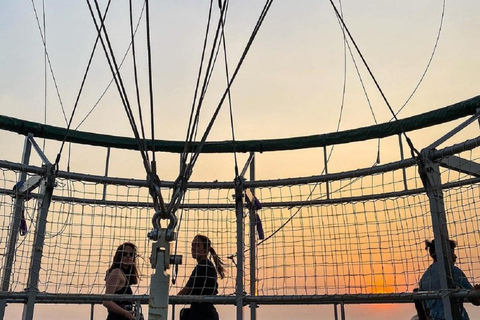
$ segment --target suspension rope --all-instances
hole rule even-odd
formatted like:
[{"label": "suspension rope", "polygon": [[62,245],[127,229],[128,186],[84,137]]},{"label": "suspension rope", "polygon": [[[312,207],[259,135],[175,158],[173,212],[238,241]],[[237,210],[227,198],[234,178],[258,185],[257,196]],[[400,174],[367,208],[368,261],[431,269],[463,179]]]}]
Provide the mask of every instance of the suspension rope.
[{"label": "suspension rope", "polygon": [[415,158],[421,154],[415,148],[412,142],[406,133],[403,127],[399,121],[385,95],[372,72],[355,41],[338,10],[332,0],[329,0],[335,12],[335,13],[345,29],[356,50],[363,62],[376,86],[380,93],[388,108],[392,114],[395,120],[407,142],[408,146],[409,145],[412,157]]},{"label": "suspension rope", "polygon": [[[347,30],[341,17],[343,17],[343,12],[341,6],[341,0],[340,2],[340,12],[342,12],[340,17],[337,11],[337,17],[341,23],[345,41],[344,42],[348,48],[350,52],[351,57],[357,71],[364,93],[365,94],[373,116],[376,124],[377,122],[369,99],[361,76],[359,72],[358,66],[355,60],[350,46],[346,40],[344,30]],[[423,79],[431,63],[436,50],[438,44],[444,18],[445,6],[445,2],[444,0],[443,5],[441,21],[434,48],[429,61],[425,70],[420,80],[417,84],[414,90],[402,107],[394,116],[399,113],[408,102],[411,98],[419,86]],[[261,245],[270,239],[293,220],[293,218],[300,212],[301,207],[293,214],[279,227],[275,230],[267,237],[258,243],[257,246]],[[373,166],[379,163],[379,153],[378,151],[377,160]],[[341,115],[337,127],[337,132],[339,129],[340,122],[341,120]],[[330,159],[333,149],[333,147],[329,154],[328,159]],[[343,111],[343,95],[342,98],[342,104],[341,106]],[[313,190],[307,198],[308,199],[311,197]],[[345,91],[345,81],[344,83],[344,93]],[[353,181],[348,184],[351,184],[355,181]],[[249,249],[244,251],[247,252]],[[350,38],[352,36],[349,34]],[[362,54],[359,52],[360,56]],[[397,121],[399,120],[395,118]],[[345,188],[346,186],[342,187]]]},{"label": "suspension rope", "polygon": [[[194,166],[201,152],[221,108],[239,71],[256,36],[264,20],[273,1],[274,0],[267,0],[253,31],[231,78],[228,82],[228,84],[209,123],[196,149],[192,154],[188,165],[183,161],[181,165],[182,167],[179,176],[174,184],[174,192],[170,203],[167,210],[169,212],[176,209],[180,204],[180,202],[186,190],[186,185],[191,175]],[[194,127],[192,123],[190,136],[192,137]],[[186,154],[181,157],[186,160]],[[186,143],[189,143],[188,138]],[[218,35],[218,28],[217,33]]]},{"label": "suspension rope", "polygon": [[[236,145],[235,132],[232,103],[231,94],[230,88],[228,91],[228,100],[230,119],[230,123],[232,138],[233,149],[234,165],[235,175],[237,178],[239,174],[238,169],[238,164],[236,150]],[[227,86],[230,81],[229,72],[226,43],[225,32],[225,24],[226,14],[221,21],[221,28],[222,26],[221,34],[221,38],[223,45],[224,59],[225,67],[225,71]],[[222,5],[221,0],[219,0],[219,4],[220,10],[227,12],[229,1],[227,0]]]},{"label": "suspension rope", "polygon": [[144,148],[147,149],[145,144],[146,142],[145,132],[143,124],[143,118],[141,105],[139,85],[138,80],[137,63],[135,45],[135,35],[136,31],[134,31],[133,24],[133,15],[132,0],[129,0],[129,15],[131,39],[132,58],[133,62],[134,75],[134,79],[136,94],[137,105],[139,114],[139,120],[141,127],[142,136],[144,143]]},{"label": "suspension rope", "polygon": [[[57,155],[56,164],[58,165],[62,152],[65,143],[69,133],[73,118],[77,109],[78,104],[88,75],[93,58],[97,47],[99,38],[100,38],[100,34],[97,34],[97,36],[88,61],[86,69],[84,73],[80,87],[74,105],[67,127],[66,132],[59,151]],[[105,12],[102,18],[102,24],[107,14],[110,5],[110,1],[106,6]]]},{"label": "suspension rope", "polygon": [[[193,138],[196,125],[195,122],[197,121],[198,109],[197,110],[197,115],[193,119],[193,112],[191,115],[184,152],[182,155],[182,160],[180,174],[174,184],[174,192],[167,211],[174,210],[178,207],[186,190],[186,184],[192,172],[193,167],[205,143],[209,133],[224,101],[230,93],[230,89],[249,50],[264,20],[273,1],[274,0],[267,0],[258,20],[250,37],[239,61],[231,78],[229,79],[227,70],[227,86],[200,142],[190,159],[190,162],[187,166],[186,161],[187,154],[189,149],[187,145],[193,142],[188,138]],[[221,15],[220,27],[224,26],[226,10],[228,6],[227,2],[222,5],[219,1],[219,6],[221,10]],[[197,79],[197,87],[195,93],[196,97],[198,90],[199,79]],[[204,82],[202,93],[204,96],[204,91],[206,87]],[[202,54],[202,63],[203,60],[205,48]],[[211,13],[211,8],[210,6],[209,20]],[[207,25],[207,30],[210,23],[210,20]],[[200,78],[201,71],[199,71],[199,76]],[[228,71],[228,62],[226,65]],[[207,75],[204,79],[208,79]],[[218,27],[217,29],[217,36],[218,34]],[[209,67],[207,70],[211,70]],[[222,35],[223,40],[225,39]]]},{"label": "suspension rope", "polygon": [[[416,92],[421,83],[422,83],[425,76],[430,67],[438,45],[441,33],[443,26],[445,12],[446,0],[443,1],[440,23],[435,43],[433,49],[426,67],[423,73],[415,87],[410,95],[399,110],[397,111],[395,115],[398,115],[408,103]],[[393,117],[390,121],[394,119]]]},{"label": "suspension rope", "polygon": [[[46,44],[46,39],[45,14],[43,11],[44,26],[43,33],[39,21],[38,16],[34,2],[32,0],[32,4],[40,34],[44,48],[45,55],[45,59],[49,66],[52,77],[64,118],[64,119],[67,124],[67,130],[61,145],[55,161],[54,166],[58,168],[58,164],[60,160],[61,154],[68,135],[69,130],[75,113],[84,84],[88,73],[98,40],[98,36],[93,49],[88,62],[87,69],[84,74],[80,88],[79,92],[77,95],[73,110],[69,120],[67,119],[64,106],[61,97],[51,62],[49,56]],[[104,19],[108,10],[109,2],[103,18]],[[46,108],[46,86],[45,88],[45,110]],[[45,113],[45,122],[46,120],[46,111]],[[46,74],[45,76],[45,84],[46,82]]]},{"label": "suspension rope", "polygon": [[[223,44],[225,71],[227,87],[230,81],[228,69],[228,64],[226,44],[225,35],[224,31],[225,27],[226,16],[228,9],[228,0],[223,3],[219,0],[218,4],[220,11],[219,25],[220,29],[217,28],[217,36],[219,29],[221,31],[220,36],[220,41],[215,51],[213,62],[211,57],[209,63],[211,67],[207,69],[207,75],[205,78],[205,83],[202,89],[202,101],[205,94],[213,72],[213,67],[215,65],[221,45]],[[230,119],[234,149],[235,176],[238,177],[238,167],[235,149],[235,139],[233,119],[233,114],[230,89],[228,92],[228,97],[230,113]],[[178,272],[178,265],[175,265],[174,272],[172,276],[172,284],[175,284]],[[183,217],[183,211],[181,212],[177,228],[177,232],[180,230]],[[206,26],[209,26],[212,9],[212,2],[211,2],[209,14],[209,21]],[[178,245],[178,238],[176,239],[174,250],[175,254],[177,253]],[[177,201],[182,203],[185,199],[180,197]],[[205,46],[202,52],[202,63],[205,51]],[[199,77],[197,80],[197,87],[195,93],[196,95],[199,82]],[[198,121],[198,112],[194,120]],[[216,36],[213,47],[214,49],[217,38]],[[186,169],[186,163],[184,163],[182,168]],[[180,177],[186,172],[184,171],[180,173]],[[208,36],[208,27],[207,28],[206,37]],[[198,128],[198,124],[193,125]],[[174,197],[171,202],[174,203]],[[184,159],[186,160],[186,152],[185,155]],[[192,120],[192,113],[190,118]],[[188,139],[187,142],[191,142]]]},{"label": "suspension rope", "polygon": [[[96,18],[89,0],[86,1],[98,32],[101,33],[103,29],[103,34],[105,41],[101,36],[100,38],[102,46],[117,87],[121,99],[141,154],[149,185],[149,189],[153,202],[153,206],[156,212],[151,220],[154,227],[153,233],[151,233],[152,237],[157,238],[160,225],[158,221],[158,217],[163,218],[167,218],[166,214],[165,205],[160,190],[160,180],[155,172],[155,162],[150,165],[146,146],[140,138],[138,130],[128,97],[113,50],[104,21],[99,28]],[[94,0],[97,14],[100,18],[101,16],[99,5],[97,0]],[[171,224],[176,224],[176,219],[174,215],[170,215]],[[152,166],[154,170],[152,171]]]},{"label": "suspension rope", "polygon": [[[86,115],[75,128],[77,131],[80,127],[92,113],[96,108],[105,95],[108,90],[114,81],[114,80],[113,76],[112,78],[100,96]],[[128,47],[119,65],[120,70],[121,69],[131,48],[132,44],[132,42],[130,42]],[[142,17],[145,9],[145,4],[144,4],[141,11],[140,16],[136,24],[134,34],[135,36],[137,32],[140,24],[140,22]]]},{"label": "suspension rope", "polygon": [[[45,1],[43,0],[42,3],[42,13],[43,27],[43,31],[45,39],[44,62],[44,124],[47,124],[47,102],[48,92],[47,73],[47,63],[48,65],[47,59],[46,40],[47,42],[46,25],[45,3]],[[46,139],[43,139],[42,150],[45,153]]]},{"label": "suspension rope", "polygon": [[[192,142],[195,140],[197,135],[201,109],[205,98],[210,81],[216,62],[221,42],[219,41],[222,22],[224,20],[225,10],[221,10],[220,15],[208,61],[202,86],[199,94],[198,91],[200,79],[202,73],[203,65],[210,26],[213,7],[213,0],[210,3],[207,27],[202,54],[201,68],[197,80],[197,86],[195,92],[194,103],[192,107],[192,112],[190,116],[189,130],[188,131],[183,153],[181,157],[181,166],[179,176],[175,182],[175,186],[182,186],[179,188],[183,189],[182,194],[185,191],[186,183],[190,177],[193,167],[192,154],[190,158],[190,164],[187,164],[188,151]],[[195,109],[195,106],[198,95],[198,102]],[[177,202],[176,201],[172,201],[171,205]],[[194,112],[196,116],[192,116]]]},{"label": "suspension rope", "polygon": [[194,94],[188,125],[184,148],[184,150],[181,156],[181,172],[185,170],[186,158],[190,143],[190,132],[194,126],[193,122],[194,122],[193,114],[194,116],[198,91],[200,83],[201,76],[203,68],[204,57],[206,52],[206,48],[208,40],[208,36],[210,28],[211,17],[212,11],[212,0],[210,2],[209,12],[204,40],[199,68],[197,78]]},{"label": "suspension rope", "polygon": [[189,142],[192,142],[196,139],[198,131],[199,119],[201,107],[203,106],[203,102],[207,93],[208,88],[215,66],[221,44],[220,31],[221,33],[221,21],[223,21],[223,17],[221,16],[225,13],[221,11],[221,14],[218,22],[214,39],[207,66],[201,92],[199,99],[197,108],[197,112],[195,116],[194,123],[195,129],[193,129],[189,138]]},{"label": "suspension rope", "polygon": [[[195,139],[198,129],[200,112],[216,62],[221,42],[219,40],[220,37],[221,23],[225,14],[225,10],[221,10],[212,47],[206,68],[205,75],[196,110],[194,118],[192,113],[191,115],[192,121],[190,131],[187,135],[187,139],[185,145],[185,151],[182,155],[180,172],[178,177],[174,183],[174,193],[168,208],[167,211],[176,211],[186,191],[188,181],[191,175],[193,168],[192,160],[187,166],[188,149],[191,142]],[[207,29],[209,29],[213,7],[213,2],[210,3],[208,22],[207,25]],[[202,62],[205,55],[202,51]],[[206,37],[208,37],[208,30],[206,33]],[[199,79],[197,79],[197,84],[199,84]],[[204,47],[203,51],[207,50]],[[201,72],[198,76],[201,77]]]},{"label": "suspension rope", "polygon": [[152,65],[151,50],[150,27],[149,1],[147,0],[145,1],[146,7],[146,21],[147,43],[148,67],[149,92],[150,97],[151,127],[152,149],[152,172],[156,174],[155,155],[155,140],[154,127],[155,129],[154,120],[154,111],[153,88]]},{"label": "suspension rope", "polygon": [[[378,123],[367,91],[356,60],[354,56],[346,34],[345,29],[338,18],[342,32],[344,41],[344,60],[343,81],[342,98],[339,118],[337,124],[336,131],[338,132],[340,129],[341,122],[343,115],[344,105],[346,90],[346,56],[347,48],[353,63],[368,105],[375,124]],[[377,141],[377,155],[376,164],[380,164],[380,138]],[[327,164],[331,158],[335,146],[332,146],[327,157]],[[341,0],[339,0],[340,13],[343,18],[343,11],[342,4]],[[322,172],[323,174],[325,171],[325,167]]]},{"label": "suspension rope", "polygon": [[191,166],[193,167],[201,152],[208,136],[211,130],[226,97],[231,87],[237,76],[240,69],[259,30],[273,1],[274,0],[267,0],[265,5],[254,29],[250,37],[245,49],[230,80],[214,113],[196,150],[192,157],[191,162]]},{"label": "suspension rope", "polygon": [[[155,130],[154,111],[153,88],[152,63],[151,52],[150,25],[150,20],[149,1],[145,1],[146,22],[147,44],[148,72],[150,106],[151,133],[152,145],[152,160],[150,168],[150,173],[147,169],[147,174],[150,192],[156,212],[152,221],[155,230],[159,227],[157,217],[159,213],[161,218],[167,218],[167,213],[170,214],[170,218],[171,224],[169,228],[173,236],[173,229],[176,223],[176,218],[173,214],[173,212],[166,212],[165,206],[163,198],[161,194],[160,185],[160,180],[157,174],[155,155]],[[143,123],[142,125],[142,131],[143,129]],[[146,142],[145,137],[144,140]]]},{"label": "suspension rope", "polygon": [[[344,36],[344,40],[345,52],[347,47],[355,67],[357,74],[359,78],[366,98],[372,114],[375,124],[377,121],[370,102],[363,80],[359,71],[358,66],[354,57],[350,46],[347,40],[345,35],[345,31],[349,32],[348,31],[341,17],[343,17],[343,11],[341,5],[341,0],[340,1],[340,9],[341,15],[337,14],[338,21],[341,22],[342,31]],[[300,206],[284,223],[275,230],[267,237],[261,240],[257,245],[258,246],[263,244],[267,241],[273,237],[282,229],[290,223],[297,215],[300,211],[303,206]],[[378,139],[377,152],[377,158],[373,166],[375,166],[380,163],[380,154],[379,150],[380,146],[380,139]],[[344,94],[342,96],[341,112],[337,126],[337,131],[339,130],[343,108],[344,104],[343,103]],[[307,197],[307,199],[310,199],[317,185],[314,188]],[[344,79],[343,94],[345,91],[345,75],[346,71],[344,67]],[[327,163],[330,158],[333,151],[333,146],[327,158]],[[354,183],[357,179],[349,183],[349,185]],[[245,252],[249,251],[251,249],[247,249]],[[348,185],[343,187],[344,188],[348,186]],[[349,34],[350,38],[352,36]],[[359,52],[360,56],[362,54]],[[346,66],[346,63],[343,65]]]},{"label": "suspension rope", "polygon": [[[105,21],[101,21],[101,26],[99,26],[92,7],[89,0],[86,0],[93,20],[98,33],[101,34],[103,29],[103,37],[100,36],[101,43],[104,50],[107,61],[113,76],[121,99],[133,132],[138,144],[141,155],[143,159],[144,166],[147,172],[151,172],[147,153],[141,142],[138,131],[129,102],[128,97],[123,82],[108,35],[104,22]],[[97,13],[101,18],[100,8],[97,0],[94,0]],[[105,37],[105,40],[102,38]]]},{"label": "suspension rope", "polygon": [[62,99],[59,90],[57,82],[53,68],[47,48],[46,44],[46,40],[45,36],[44,31],[42,31],[41,25],[39,20],[34,0],[31,0],[34,12],[34,13],[40,33],[41,38],[44,49],[45,58],[47,59],[48,64],[56,92],[61,108],[64,117],[65,123],[68,123]]},{"label": "suspension rope", "polygon": [[[219,38],[221,27],[221,23],[220,21],[224,18],[220,17],[217,26],[216,31],[207,65],[203,83],[201,90],[200,96],[198,102],[197,108],[193,123],[192,129],[188,138],[188,142],[189,144],[195,140],[198,132],[198,128],[200,116],[200,112],[206,95],[209,84],[215,65],[217,52],[220,45]],[[221,11],[221,15],[224,13]],[[212,10],[210,8],[210,13]]]}]

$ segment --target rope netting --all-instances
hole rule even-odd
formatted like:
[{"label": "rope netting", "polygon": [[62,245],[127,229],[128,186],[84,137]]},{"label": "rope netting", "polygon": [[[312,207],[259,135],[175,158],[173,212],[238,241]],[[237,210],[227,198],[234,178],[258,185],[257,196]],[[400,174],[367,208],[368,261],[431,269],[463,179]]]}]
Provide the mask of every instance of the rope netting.
[{"label": "rope netting", "polygon": [[[233,182],[192,183],[177,214],[180,219],[177,242],[172,245],[172,254],[183,255],[183,264],[179,266],[176,284],[171,286],[170,294],[174,295],[186,282],[196,262],[190,255],[191,240],[198,232],[212,238],[214,249],[227,264],[227,275],[220,283],[219,294],[224,296],[235,295],[236,267],[244,268],[244,285],[247,292],[251,286],[251,272],[255,272],[255,295],[289,296],[304,295],[329,295],[412,292],[418,285],[418,279],[431,262],[424,245],[424,240],[433,238],[429,202],[422,185],[415,162],[406,166],[399,163],[366,175],[360,175],[355,171],[310,177],[307,182],[297,179],[246,181],[246,187],[252,188],[262,207],[256,212],[263,228],[262,236],[256,226],[258,221],[251,221],[249,209],[245,206],[242,222],[244,232],[244,265],[237,265],[237,222]],[[152,210],[147,186],[141,181],[98,177],[98,181],[64,178],[59,174],[48,213],[38,289],[42,293],[71,294],[88,295],[105,293],[104,277],[119,244],[129,240],[138,246],[137,265],[142,276],[138,286],[134,287],[134,295],[148,295],[151,270],[149,263],[151,243],[146,236],[151,228]],[[450,237],[458,242],[457,263],[473,284],[480,281],[480,263],[478,202],[480,181],[470,174],[442,168],[443,195]],[[38,213],[38,192],[34,191],[24,203],[25,234],[17,236],[9,293],[22,292],[27,286]],[[6,253],[11,231],[15,199],[11,188],[20,180],[20,171],[2,163],[1,176],[0,215],[1,251]],[[478,150],[460,153],[461,158],[474,162],[478,161]],[[167,202],[171,195],[170,188],[164,187],[163,193]],[[253,248],[249,238],[253,232],[255,237]],[[1,264],[5,265],[6,255],[1,255]]]}]

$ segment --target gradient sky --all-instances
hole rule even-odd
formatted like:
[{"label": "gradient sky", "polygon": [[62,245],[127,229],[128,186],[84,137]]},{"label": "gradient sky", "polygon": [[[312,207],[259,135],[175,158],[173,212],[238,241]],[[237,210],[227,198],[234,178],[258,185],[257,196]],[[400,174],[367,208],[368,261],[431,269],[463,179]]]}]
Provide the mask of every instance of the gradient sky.
[{"label": "gradient sky", "polygon": [[[238,140],[278,138],[336,132],[340,117],[340,131],[389,121],[392,116],[373,83],[353,46],[349,43],[371,105],[369,106],[353,60],[345,44],[341,28],[329,1],[274,1],[231,90],[235,135]],[[478,95],[480,86],[480,43],[480,2],[475,0],[443,2],[430,0],[414,1],[348,0],[334,3],[342,11],[346,24],[394,111],[401,108],[415,89],[425,71],[434,50],[434,55],[425,76],[413,96],[397,116],[402,118],[449,105]],[[209,5],[207,1],[190,0],[186,1],[152,1],[151,6],[151,28],[156,139],[184,140],[196,82]],[[0,53],[0,114],[63,127],[66,123],[48,65],[45,75],[45,55],[32,1],[7,1],[0,11],[0,38],[3,44]],[[86,3],[82,1],[44,0],[47,50],[66,116],[70,117],[96,34]],[[263,6],[263,1],[242,0],[230,2],[226,31],[228,63],[231,73],[237,64]],[[78,130],[132,137],[125,112],[113,85]],[[290,177],[317,174],[319,170],[309,162],[301,163],[311,152],[303,150],[293,155],[287,153],[265,154],[258,161],[259,177]],[[111,80],[103,51],[97,50],[73,123],[76,128],[95,104]],[[113,4],[106,23],[117,56],[122,57],[130,44],[127,1]],[[259,319],[286,319],[295,316],[304,319],[319,319],[318,309],[328,308],[326,320],[333,318],[333,307],[319,307],[259,308]],[[216,159],[206,156],[199,161],[193,180],[211,180],[210,171],[216,169],[220,181],[233,179],[232,156]],[[199,132],[203,131],[225,87],[224,61],[219,59],[201,117]],[[137,46],[144,117],[149,118],[144,19],[141,21]],[[0,131],[1,160],[20,161],[23,137]],[[210,136],[209,140],[232,140],[228,108],[225,104]],[[381,307],[378,319],[407,320],[414,312],[413,306]],[[158,172],[162,179],[171,180],[176,178],[177,155],[159,155],[162,165]],[[93,155],[83,156],[78,151],[78,158],[72,158],[72,171],[93,170],[94,175],[102,172],[103,164],[92,168]],[[130,55],[121,70],[131,101],[135,101]],[[133,177],[144,177],[139,155],[122,156],[117,157],[129,163]],[[347,307],[347,319],[374,319],[367,307]],[[370,152],[359,153],[353,165],[369,166],[376,157],[375,145]],[[414,142],[419,150],[437,137],[415,136]],[[42,1],[34,1],[40,24],[43,29]],[[47,145],[47,156],[54,160],[59,145]],[[396,158],[387,146],[382,149],[383,159]],[[124,166],[112,167],[112,175],[124,176]],[[333,153],[332,161],[345,159],[341,150]],[[135,20],[139,18],[141,2],[135,1]],[[227,312],[220,314],[223,320],[235,319]],[[90,313],[88,307],[79,311],[84,317]],[[103,319],[102,311],[98,308],[96,319]],[[65,170],[66,160],[64,156],[60,169]],[[246,155],[239,155],[240,163],[245,162]],[[52,319],[50,314],[36,319]],[[149,119],[145,126],[150,137]],[[345,168],[331,164],[337,171]],[[471,310],[472,319],[478,310]]]}]

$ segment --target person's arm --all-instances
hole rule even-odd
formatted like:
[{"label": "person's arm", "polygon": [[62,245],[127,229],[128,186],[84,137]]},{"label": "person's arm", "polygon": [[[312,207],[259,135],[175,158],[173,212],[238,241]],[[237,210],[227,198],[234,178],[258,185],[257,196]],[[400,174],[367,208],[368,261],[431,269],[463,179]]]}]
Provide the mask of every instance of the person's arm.
[{"label": "person's arm", "polygon": [[[474,305],[476,306],[480,306],[480,298],[469,298],[468,300]],[[472,288],[476,291],[480,291],[480,285],[478,284],[477,284]]]},{"label": "person's arm", "polygon": [[192,289],[193,288],[187,287],[185,287],[181,289],[177,294],[178,295],[189,295],[191,293]]},{"label": "person's arm", "polygon": [[[126,280],[125,278],[119,269],[113,269],[107,277],[106,283],[106,287],[105,294],[114,294],[117,290],[121,288],[125,285]],[[103,305],[110,311],[121,315],[131,320],[135,319],[134,311],[128,311],[122,308],[113,301],[103,301]]]},{"label": "person's arm", "polygon": [[178,295],[190,295],[192,292],[195,284],[195,280],[197,272],[198,266],[196,266],[192,272],[192,273],[189,278],[189,279],[185,285],[177,294]]},{"label": "person's arm", "polygon": [[[459,268],[456,268],[460,271],[460,275],[459,283],[460,288],[466,289],[469,290],[473,290],[480,291],[480,285],[477,284],[474,286],[471,285],[466,276]],[[480,306],[480,298],[473,298],[471,297],[466,300],[476,306]]]}]

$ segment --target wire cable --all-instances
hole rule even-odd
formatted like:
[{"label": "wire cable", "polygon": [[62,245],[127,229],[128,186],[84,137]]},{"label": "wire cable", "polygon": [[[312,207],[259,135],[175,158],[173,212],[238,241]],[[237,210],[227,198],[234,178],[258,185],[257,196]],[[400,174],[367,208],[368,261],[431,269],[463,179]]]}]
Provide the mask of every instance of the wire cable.
[{"label": "wire cable", "polygon": [[135,35],[136,31],[133,27],[133,11],[132,0],[129,0],[129,14],[131,42],[132,56],[133,64],[134,80],[136,92],[136,96],[137,104],[139,115],[139,120],[141,127],[142,136],[144,144],[144,148],[147,149],[146,145],[145,129],[144,131],[141,103],[139,86],[138,79],[137,63],[135,45]]},{"label": "wire cable", "polygon": [[212,117],[203,135],[201,140],[194,153],[191,160],[191,166],[193,166],[198,158],[202,150],[208,136],[211,130],[226,97],[237,76],[240,69],[259,30],[274,0],[267,0],[261,14],[253,31],[250,37],[242,55],[232,76]]},{"label": "wire cable", "polygon": [[[228,89],[228,103],[229,107],[230,123],[232,137],[234,164],[235,175],[237,178],[239,174],[238,169],[238,164],[236,151],[236,147],[235,130],[233,112],[231,95],[231,91]],[[224,58],[225,68],[225,73],[227,86],[230,80],[229,73],[229,68],[228,63],[225,32],[225,25],[226,15],[221,14],[221,28],[222,26],[221,35],[221,41],[223,45]],[[220,10],[226,12],[229,4],[228,0],[225,1],[222,6],[221,0],[219,0],[219,4]]]},{"label": "wire cable", "polygon": [[[93,20],[98,33],[101,34],[103,30],[103,37],[100,36],[101,43],[104,50],[107,61],[112,73],[121,99],[133,132],[139,147],[140,152],[143,160],[144,166],[147,172],[151,172],[147,153],[140,139],[138,131],[125,88],[123,82],[108,35],[104,22],[105,21],[101,21],[101,25],[99,26],[92,7],[89,0],[86,0]],[[94,0],[97,13],[100,18],[101,16],[101,12],[97,0]],[[105,40],[102,38],[105,37]]]},{"label": "wire cable", "polygon": [[185,168],[187,152],[189,148],[190,137],[190,133],[192,129],[194,120],[195,109],[196,103],[200,82],[202,72],[203,68],[204,57],[206,52],[206,48],[208,40],[208,34],[209,34],[211,18],[213,4],[212,0],[210,2],[209,12],[205,34],[200,63],[197,78],[194,94],[187,130],[184,148],[184,150],[181,156],[181,164],[182,166],[180,171],[183,171]]},{"label": "wire cable", "polygon": [[61,108],[64,117],[65,123],[68,123],[63,103],[59,90],[59,89],[53,68],[47,48],[46,44],[46,40],[44,32],[42,30],[40,22],[38,16],[34,1],[32,0],[31,0],[34,12],[34,13],[40,33],[41,38],[44,49],[45,57],[47,60],[49,68],[57,95]]},{"label": "wire cable", "polygon": [[[59,151],[57,155],[56,164],[58,165],[62,152],[65,143],[68,136],[73,119],[84,87],[90,68],[93,59],[98,43],[99,37],[100,39],[100,34],[97,34],[97,36],[88,61],[86,69],[84,73],[80,87],[74,105],[70,118],[68,122],[66,132]],[[105,10],[105,12],[102,18],[103,22],[108,12],[109,7],[110,5],[110,1]]]},{"label": "wire cable", "polygon": [[[75,130],[78,130],[79,128],[93,112],[99,104],[114,81],[114,77],[112,77],[112,78],[104,90],[100,95],[100,96],[94,104],[90,109],[87,114],[80,122],[75,128]],[[119,69],[121,69],[132,46],[132,42],[131,41],[119,65]],[[140,14],[140,16],[136,24],[134,34],[135,36],[137,32],[140,24],[140,22],[142,17],[145,9],[145,5],[144,5]]]},{"label": "wire cable", "polygon": [[[439,29],[438,30],[437,35],[433,49],[426,67],[422,74],[422,75],[419,80],[412,92],[402,106],[394,115],[398,115],[404,108],[409,102],[416,92],[426,75],[429,69],[434,57],[439,41],[443,25],[445,13],[446,0],[444,0],[443,3]],[[391,121],[395,118],[393,118],[389,121]]]},{"label": "wire cable", "polygon": [[352,36],[350,32],[338,10],[332,0],[329,0],[338,18],[342,24],[357,52],[362,60],[377,88],[382,97],[391,113],[394,117],[396,122],[405,138],[410,148],[411,154],[413,158],[417,158],[420,154],[416,149],[410,139],[407,135],[400,122],[396,116],[385,95],[364,57]]},{"label": "wire cable", "polygon": [[148,69],[149,91],[150,99],[151,121],[151,128],[152,150],[152,172],[156,174],[155,155],[155,137],[154,130],[155,126],[154,121],[154,109],[153,88],[152,65],[151,50],[150,27],[149,1],[147,0],[145,1],[146,7],[146,21],[147,43]]}]

